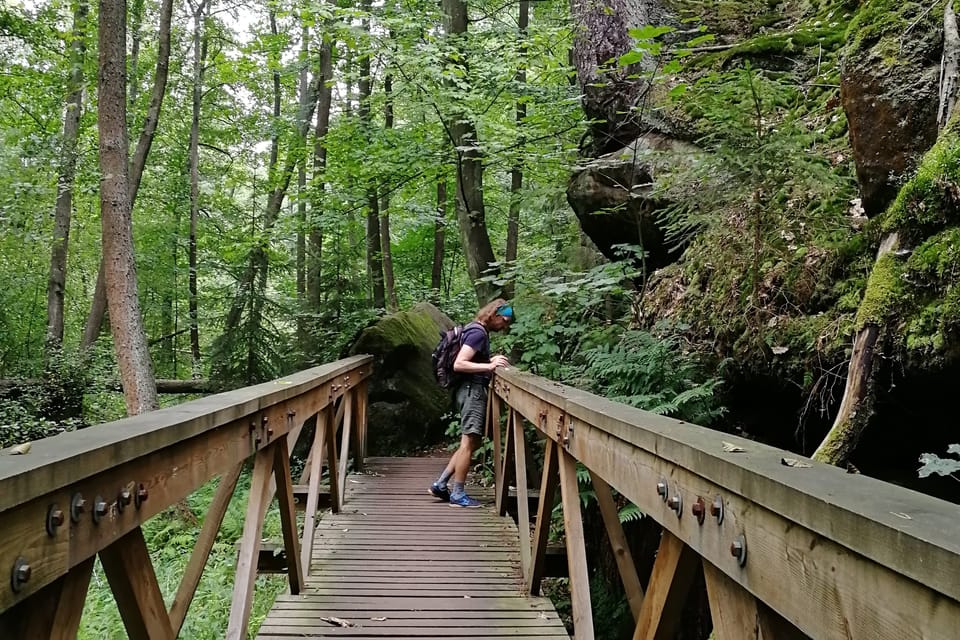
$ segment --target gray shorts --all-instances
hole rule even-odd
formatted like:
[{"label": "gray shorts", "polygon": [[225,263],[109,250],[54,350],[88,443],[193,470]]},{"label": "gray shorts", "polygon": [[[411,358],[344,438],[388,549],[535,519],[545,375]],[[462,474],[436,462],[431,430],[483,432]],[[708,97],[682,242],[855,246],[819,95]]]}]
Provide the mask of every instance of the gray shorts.
[{"label": "gray shorts", "polygon": [[486,386],[475,382],[466,382],[458,387],[455,398],[460,415],[460,426],[462,435],[475,435],[483,437],[485,429],[485,417],[488,391]]}]

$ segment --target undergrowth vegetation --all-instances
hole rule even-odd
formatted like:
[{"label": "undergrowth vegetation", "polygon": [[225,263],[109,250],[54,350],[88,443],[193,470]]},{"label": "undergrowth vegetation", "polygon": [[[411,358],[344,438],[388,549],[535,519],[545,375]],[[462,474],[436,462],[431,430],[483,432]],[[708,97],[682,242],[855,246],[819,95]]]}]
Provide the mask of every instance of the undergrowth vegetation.
[{"label": "undergrowth vegetation", "polygon": [[[244,523],[246,498],[249,491],[249,473],[244,473],[241,477],[218,534],[179,637],[194,640],[217,640],[225,638],[230,611],[237,553],[236,543],[241,537]],[[209,482],[184,501],[147,521],[143,526],[144,535],[167,607],[171,604],[198,537],[208,507],[216,490],[216,482]],[[111,591],[98,560],[87,597],[78,636],[78,640],[122,640],[127,637]],[[257,578],[248,636],[253,638],[277,595],[286,589],[286,576],[265,575]],[[266,539],[282,539],[277,508],[273,506],[267,513],[262,536]]]}]

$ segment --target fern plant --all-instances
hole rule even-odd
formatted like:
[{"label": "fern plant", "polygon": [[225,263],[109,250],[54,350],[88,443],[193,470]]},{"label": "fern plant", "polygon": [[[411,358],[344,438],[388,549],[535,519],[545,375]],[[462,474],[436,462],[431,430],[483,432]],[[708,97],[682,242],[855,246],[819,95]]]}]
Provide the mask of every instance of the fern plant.
[{"label": "fern plant", "polygon": [[699,364],[691,355],[682,353],[674,337],[657,337],[645,331],[630,330],[623,333],[616,344],[599,344],[583,351],[584,366],[581,375],[582,380],[588,381],[592,391],[617,401],[655,413],[682,419],[699,424],[710,424],[724,413],[715,396],[715,391],[721,383],[721,379],[703,376]]}]

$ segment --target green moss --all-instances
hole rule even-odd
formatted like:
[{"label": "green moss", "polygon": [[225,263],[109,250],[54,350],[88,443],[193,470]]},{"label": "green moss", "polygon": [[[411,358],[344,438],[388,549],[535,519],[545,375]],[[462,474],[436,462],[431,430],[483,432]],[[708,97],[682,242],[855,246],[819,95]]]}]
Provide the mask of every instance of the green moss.
[{"label": "green moss", "polygon": [[901,284],[902,266],[891,252],[879,257],[875,264],[869,278],[863,300],[860,305],[856,320],[856,326],[858,330],[869,324],[883,324],[894,312],[903,295]]},{"label": "green moss", "polygon": [[958,123],[955,118],[950,126],[943,131],[934,147],[925,155],[916,174],[900,191],[896,199],[883,217],[882,227],[885,232],[899,231],[907,241],[915,241],[941,229],[948,224],[960,222],[960,213],[957,206],[960,195],[960,139],[957,134]]},{"label": "green moss", "polygon": [[892,65],[913,65],[914,61],[903,55],[904,43],[904,35],[910,33],[938,33],[942,26],[943,12],[942,6],[938,5],[931,7],[925,3],[891,0],[869,0],[858,11],[850,24],[845,39],[849,43],[846,50],[850,52],[870,49],[873,53]]}]

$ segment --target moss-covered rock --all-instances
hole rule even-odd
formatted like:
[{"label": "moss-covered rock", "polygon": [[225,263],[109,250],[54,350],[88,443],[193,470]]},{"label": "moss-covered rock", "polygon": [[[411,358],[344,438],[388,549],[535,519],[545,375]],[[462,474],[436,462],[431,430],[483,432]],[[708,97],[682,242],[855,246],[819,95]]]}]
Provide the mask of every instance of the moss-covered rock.
[{"label": "moss-covered rock", "polygon": [[450,393],[436,384],[432,368],[431,354],[438,341],[440,331],[451,327],[453,323],[440,310],[428,303],[420,303],[411,309],[386,316],[363,331],[350,350],[351,354],[369,354],[374,356],[374,375],[369,387],[368,425],[372,455],[387,454],[393,455],[438,442],[444,431],[443,415],[450,409]]},{"label": "moss-covered rock", "polygon": [[895,197],[906,176],[914,170],[923,154],[932,146],[937,137],[936,115],[942,42],[941,27],[943,19],[943,6],[890,0],[872,0],[864,4],[850,24],[842,62],[841,97],[847,119],[864,209],[868,216],[880,214]]}]

